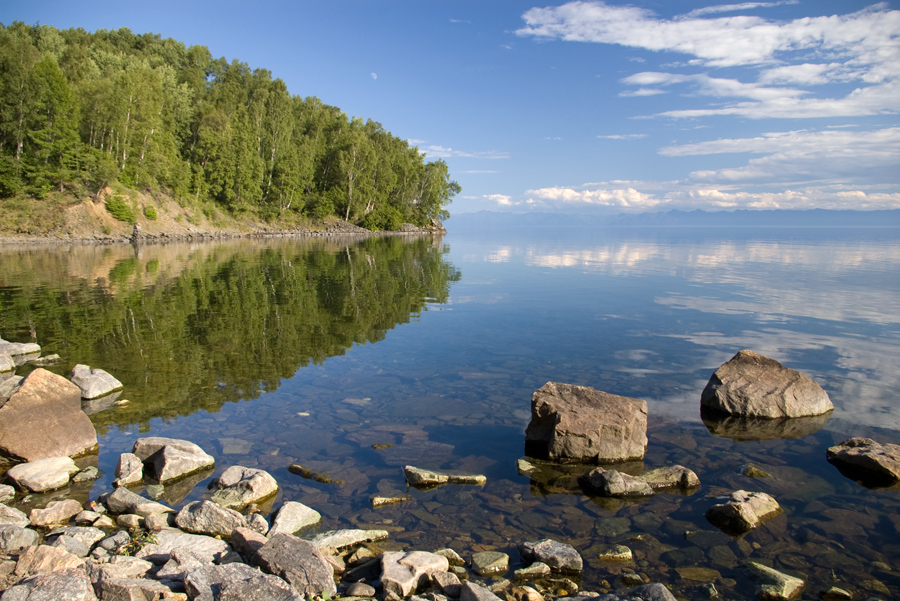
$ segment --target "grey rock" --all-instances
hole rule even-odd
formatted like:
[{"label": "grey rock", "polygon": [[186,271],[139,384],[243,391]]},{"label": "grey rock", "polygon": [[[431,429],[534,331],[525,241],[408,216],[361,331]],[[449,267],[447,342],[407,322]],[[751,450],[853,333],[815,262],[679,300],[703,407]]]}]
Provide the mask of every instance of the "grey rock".
[{"label": "grey rock", "polygon": [[772,600],[782,600],[786,601],[797,595],[802,589],[805,584],[803,580],[782,573],[771,568],[755,562],[749,562],[745,565],[754,577],[761,581],[756,590],[757,594],[761,599]]},{"label": "grey rock", "polygon": [[121,453],[115,471],[115,479],[112,486],[120,487],[140,483],[143,479],[143,463],[139,457],[132,453]]},{"label": "grey rock", "polygon": [[733,492],[727,502],[712,506],[705,514],[707,520],[727,533],[743,533],[759,526],[763,521],[776,516],[782,512],[781,508],[775,499],[766,493],[758,492],[750,492],[741,490]]},{"label": "grey rock", "polygon": [[471,566],[473,571],[482,576],[486,576],[505,573],[509,570],[509,556],[505,553],[494,551],[486,551],[473,554],[471,562]]},{"label": "grey rock", "polygon": [[265,536],[269,531],[270,527],[268,522],[262,514],[258,513],[252,513],[246,516],[247,523],[249,528]]},{"label": "grey rock", "polygon": [[20,343],[10,342],[0,339],[0,352],[11,357],[40,353],[41,347],[35,343]]},{"label": "grey rock", "polygon": [[462,584],[457,575],[451,572],[436,572],[432,574],[432,580],[441,590],[447,596],[455,599],[459,597],[461,593]]},{"label": "grey rock", "polygon": [[142,516],[135,514],[122,514],[117,516],[115,521],[117,526],[124,529],[131,530],[143,527],[144,525]]},{"label": "grey rock", "polygon": [[24,528],[30,525],[30,521],[27,515],[23,512],[17,509],[0,503],[0,525],[12,525]]},{"label": "grey rock", "polygon": [[97,582],[96,589],[101,599],[105,600],[126,601],[142,601],[148,599],[163,599],[172,598],[172,590],[164,584],[156,580],[144,578],[119,577],[119,578],[104,577]]},{"label": "grey rock", "polygon": [[275,495],[279,488],[275,479],[267,472],[263,470],[241,466],[232,466],[225,470],[220,477],[211,484],[210,488],[215,490],[210,500],[225,507],[240,509],[252,503],[256,503]]},{"label": "grey rock", "polygon": [[121,530],[100,540],[97,544],[98,547],[112,553],[116,552],[119,548],[128,543],[131,542],[132,538],[128,532]]},{"label": "grey rock", "polygon": [[91,369],[88,365],[77,364],[73,369],[69,379],[81,389],[81,397],[85,399],[92,399],[104,396],[116,390],[123,388],[123,384],[107,372],[101,369]]},{"label": "grey rock", "polygon": [[152,476],[163,483],[178,479],[213,466],[215,462],[213,457],[205,452],[197,445],[189,441],[162,437],[148,437],[139,439],[135,442],[132,452],[142,460]]},{"label": "grey rock", "polygon": [[68,485],[70,476],[79,471],[73,460],[66,456],[60,456],[41,459],[17,465],[8,470],[7,475],[20,489],[36,492],[41,492],[58,489]]},{"label": "grey rock", "polygon": [[250,528],[240,527],[232,531],[230,540],[233,549],[243,557],[249,560],[268,540],[264,535]]},{"label": "grey rock", "polygon": [[0,525],[0,553],[9,555],[14,554],[18,554],[20,550],[26,547],[39,545],[40,539],[40,535],[34,530],[10,524]]},{"label": "grey rock", "polygon": [[675,465],[669,467],[659,468],[645,473],[640,476],[640,479],[647,483],[652,489],[657,490],[676,487],[685,489],[700,486],[700,481],[696,473],[689,469],[679,465]]},{"label": "grey rock", "polygon": [[15,370],[16,366],[15,362],[9,354],[5,352],[0,352],[0,372],[6,372]]},{"label": "grey rock", "polygon": [[551,569],[566,572],[581,572],[583,568],[583,561],[581,556],[575,548],[568,544],[549,539],[536,542],[526,542],[518,546],[519,554],[528,561],[539,561],[548,565]]},{"label": "grey rock", "polygon": [[785,367],[775,360],[748,350],[742,350],[715,371],[701,396],[701,408],[719,413],[749,417],[776,418],[789,418],[819,415],[833,411],[833,406],[827,394],[818,384],[800,372]]},{"label": "grey rock", "polygon": [[304,528],[318,524],[321,520],[321,514],[305,505],[298,502],[289,501],[284,503],[275,516],[272,526],[268,534],[270,538],[277,534],[293,534]]},{"label": "grey rock", "polygon": [[361,582],[356,582],[348,586],[344,593],[344,596],[353,597],[374,597],[376,593],[376,589],[367,583]]},{"label": "grey rock", "polygon": [[283,578],[298,592],[308,597],[326,594],[333,597],[337,591],[334,580],[334,571],[332,566],[325,558],[316,546],[311,543],[285,533],[279,533],[272,536],[269,541],[258,550],[253,558],[253,562],[268,573]]},{"label": "grey rock", "polygon": [[466,582],[461,586],[460,597],[460,601],[501,601],[499,597],[491,591],[480,585],[470,582]]},{"label": "grey rock", "polygon": [[661,583],[650,583],[641,585],[625,593],[604,595],[599,597],[577,596],[569,598],[569,601],[673,601],[677,601],[676,597]]},{"label": "grey rock", "polygon": [[61,548],[74,555],[77,557],[84,558],[88,556],[91,550],[91,549],[80,540],[74,537],[65,535],[56,536],[49,544],[52,546]]},{"label": "grey rock", "polygon": [[15,495],[15,490],[12,486],[5,484],[0,484],[0,503],[6,503],[14,499]]},{"label": "grey rock", "polygon": [[80,455],[95,448],[97,444],[96,432],[89,418],[81,409],[81,394],[79,388],[64,378],[38,367],[22,380],[19,387],[0,408],[0,454],[28,461],[64,456],[69,457]]},{"label": "grey rock", "polygon": [[9,398],[17,392],[24,378],[20,376],[11,376],[0,379],[0,408],[7,402]]},{"label": "grey rock", "polygon": [[174,512],[173,509],[162,504],[145,498],[125,488],[118,488],[104,498],[105,505],[110,512],[114,514],[121,514],[130,513],[145,516],[170,512]]},{"label": "grey rock", "polygon": [[233,551],[227,542],[213,537],[188,533],[175,529],[163,529],[154,534],[156,542],[144,546],[134,555],[139,558],[147,560],[157,564],[164,564],[169,558],[174,549],[181,547],[185,547],[202,559],[204,563],[216,563],[221,561]]},{"label": "grey rock", "polygon": [[30,521],[32,526],[48,526],[56,524],[65,524],[73,517],[83,510],[81,506],[76,500],[69,499],[62,501],[51,501],[42,509],[32,509],[30,516]]},{"label": "grey rock", "polygon": [[[258,577],[249,580],[223,583],[218,594],[208,601],[215,601],[304,601],[304,597],[295,591],[283,580],[275,576],[260,573]],[[206,597],[201,596],[196,598],[201,601],[206,601]]]},{"label": "grey rock", "polygon": [[597,559],[608,562],[625,562],[625,563],[633,561],[633,551],[626,546],[617,544],[615,545],[608,545],[603,547],[597,551]]},{"label": "grey rock", "polygon": [[450,548],[446,548],[435,551],[435,554],[441,555],[448,559],[448,563],[452,566],[465,566],[465,561],[457,552]]},{"label": "grey rock", "polygon": [[448,572],[449,563],[446,557],[432,553],[417,551],[410,552],[387,552],[382,555],[382,573],[381,580],[384,593],[387,599],[397,599],[409,597],[420,588],[428,584],[432,574],[439,572]]},{"label": "grey rock", "polygon": [[68,569],[47,573],[24,579],[4,592],[2,598],[7,601],[96,601],[97,598],[84,570],[80,569]]},{"label": "grey rock", "polygon": [[360,545],[366,542],[385,540],[389,537],[389,533],[385,530],[378,530],[344,529],[346,530],[331,531],[320,534],[313,538],[311,542],[321,549],[331,549],[338,550]]},{"label": "grey rock", "polygon": [[845,440],[841,444],[828,448],[826,452],[826,457],[829,462],[838,467],[842,473],[869,486],[891,486],[900,480],[900,445],[886,443],[881,444],[867,438],[856,437]]},{"label": "grey rock", "polygon": [[101,564],[90,562],[86,564],[90,573],[91,582],[97,582],[101,580],[128,579],[146,578],[153,569],[155,565],[150,562],[125,555],[114,555],[109,557],[107,562]]},{"label": "grey rock", "polygon": [[93,527],[71,526],[55,532],[62,535],[69,536],[77,539],[87,546],[92,547],[107,536],[105,532],[99,528]]},{"label": "grey rock", "polygon": [[611,497],[635,497],[652,496],[654,492],[650,485],[642,479],[614,470],[605,470],[599,467],[592,470],[580,478],[581,482],[600,495]]},{"label": "grey rock", "polygon": [[203,500],[190,503],[182,508],[176,516],[176,523],[178,527],[187,532],[230,538],[231,534],[234,529],[247,526],[247,522],[243,515],[231,509],[226,508],[210,501]]},{"label": "grey rock", "polygon": [[549,577],[551,575],[552,571],[548,565],[540,561],[536,561],[524,568],[519,569],[514,571],[514,579],[517,581],[531,581],[538,580]]},{"label": "grey rock", "polygon": [[98,479],[101,474],[99,469],[94,466],[88,466],[72,476],[71,480],[76,483],[92,481]]},{"label": "grey rock", "polygon": [[558,461],[609,463],[643,458],[647,443],[647,401],[610,394],[586,387],[554,382],[550,382],[534,393],[531,406],[531,420],[526,430],[526,450],[532,455]]},{"label": "grey rock", "polygon": [[37,546],[26,547],[19,555],[15,570],[15,574],[20,577],[26,577],[74,568],[84,567],[84,561],[62,548],[42,544]]},{"label": "grey rock", "polygon": [[165,513],[163,514],[154,514],[144,517],[144,528],[152,532],[158,531],[164,528],[171,528],[176,527],[176,516],[171,513]]},{"label": "grey rock", "polygon": [[46,355],[41,357],[33,358],[28,358],[28,363],[37,366],[42,367],[58,363],[61,359],[60,355],[53,353],[55,354]]},{"label": "grey rock", "polygon": [[186,547],[175,547],[170,554],[170,559],[159,569],[155,575],[157,579],[163,580],[184,581],[186,573],[194,569],[208,565],[209,563]]}]

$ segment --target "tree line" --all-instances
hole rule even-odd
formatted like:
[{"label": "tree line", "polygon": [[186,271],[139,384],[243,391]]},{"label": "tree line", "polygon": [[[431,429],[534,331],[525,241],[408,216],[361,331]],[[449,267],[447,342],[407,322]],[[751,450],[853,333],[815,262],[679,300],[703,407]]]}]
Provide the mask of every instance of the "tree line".
[{"label": "tree line", "polygon": [[380,123],[348,115],[314,97],[291,96],[284,82],[263,68],[253,69],[238,60],[214,59],[206,46],[191,46],[151,33],[138,35],[127,29],[90,31],[15,23],[0,26],[0,198],[26,195],[40,200],[52,192],[95,192],[117,182],[129,188],[169,194],[183,206],[212,204],[235,216],[250,215],[269,221],[334,216],[373,229],[398,229],[404,222],[424,227],[449,216],[446,207],[460,190],[443,160],[428,161],[416,147],[386,131]]}]

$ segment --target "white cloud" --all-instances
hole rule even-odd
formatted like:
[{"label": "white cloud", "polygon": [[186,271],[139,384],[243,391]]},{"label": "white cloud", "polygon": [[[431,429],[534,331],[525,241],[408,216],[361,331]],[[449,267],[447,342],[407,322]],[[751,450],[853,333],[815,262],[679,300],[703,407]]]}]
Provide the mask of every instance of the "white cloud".
[{"label": "white cloud", "polygon": [[509,153],[494,151],[465,151],[457,150],[436,145],[430,145],[428,146],[419,146],[419,150],[431,158],[455,158],[459,157],[464,158],[491,159],[509,159]]},{"label": "white cloud", "polygon": [[[648,10],[631,6],[610,6],[603,2],[575,1],[556,7],[530,9],[522,16],[527,25],[515,33],[540,39],[614,44],[658,52],[674,52],[690,56],[688,62],[670,68],[685,67],[719,68],[734,67],[755,68],[746,79],[752,83],[700,74],[687,75],[652,72],[635,74],[622,80],[626,84],[640,87],[620,93],[624,98],[663,94],[668,86],[688,86],[698,95],[745,100],[693,109],[668,111],[659,114],[679,119],[723,115],[757,118],[799,118],[874,115],[900,112],[900,92],[895,85],[900,78],[900,13],[884,2],[850,14],[775,21],[744,15],[710,18],[705,15],[767,7],[794,2],[755,2],[707,7],[673,19],[663,19]],[[813,97],[810,90],[782,86],[822,86],[828,84],[857,85],[851,92],[827,90],[834,97]]]},{"label": "white cloud", "polygon": [[376,73],[372,72],[370,75],[373,80],[377,80],[377,76],[378,77]]},{"label": "white cloud", "polygon": [[747,2],[739,4],[723,5],[713,6],[696,9],[687,14],[682,18],[691,18],[719,13],[740,11],[771,7],[788,4],[797,4],[799,0],[786,0],[777,2]]},{"label": "white cloud", "polygon": [[535,208],[543,210],[574,210],[592,208],[614,208],[627,212],[642,212],[650,210],[693,209],[733,210],[738,209],[809,209],[813,208],[867,210],[880,209],[900,209],[900,194],[850,188],[841,185],[796,187],[772,192],[735,190],[725,184],[717,186],[706,184],[674,181],[666,182],[616,182],[612,181],[573,187],[551,187],[526,191]]},{"label": "white cloud", "polygon": [[494,202],[498,205],[503,206],[511,206],[519,203],[513,203],[511,196],[499,194],[488,194],[483,197]]},{"label": "white cloud", "polygon": [[647,134],[614,134],[612,135],[598,135],[597,137],[602,139],[621,140],[626,140],[646,138]]},{"label": "white cloud", "polygon": [[743,167],[696,171],[689,176],[695,181],[718,182],[756,182],[768,184],[779,182],[851,180],[870,179],[874,181],[898,183],[900,171],[900,127],[858,132],[849,130],[799,131],[767,133],[754,138],[724,139],[665,147],[660,150],[661,154],[674,157],[737,153],[761,154],[766,156],[752,159]]}]

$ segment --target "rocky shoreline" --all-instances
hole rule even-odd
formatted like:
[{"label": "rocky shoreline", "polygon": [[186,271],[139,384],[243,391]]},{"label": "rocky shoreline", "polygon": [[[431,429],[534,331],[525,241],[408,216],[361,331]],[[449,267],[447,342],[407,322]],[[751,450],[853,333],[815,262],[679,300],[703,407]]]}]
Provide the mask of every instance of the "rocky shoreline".
[{"label": "rocky shoreline", "polygon": [[[79,364],[69,380],[39,368],[22,379],[13,374],[21,361],[53,361],[52,357],[40,358],[39,346],[0,341],[0,370],[8,375],[0,383],[0,441],[4,454],[24,460],[6,473],[13,486],[0,485],[0,599],[196,599],[211,600],[375,597],[389,601],[415,597],[436,601],[540,601],[563,597],[599,601],[676,599],[663,584],[649,582],[628,571],[617,582],[616,592],[581,590],[582,553],[565,542],[549,539],[516,542],[518,568],[510,574],[511,556],[497,551],[476,552],[464,559],[452,549],[384,551],[389,531],[350,529],[305,536],[321,523],[321,514],[300,502],[284,501],[267,519],[259,508],[278,493],[279,485],[266,470],[233,465],[213,481],[205,498],[176,509],[128,490],[128,486],[143,484],[152,498],[169,484],[214,470],[215,459],[191,441],[154,437],[138,438],[131,452],[120,454],[113,487],[85,505],[71,499],[55,500],[26,514],[6,504],[19,491],[38,493],[62,489],[72,482],[98,478],[96,467],[80,471],[71,457],[96,450],[96,433],[73,427],[83,399],[103,397],[123,386],[108,373]],[[642,457],[646,446],[646,402],[559,383],[547,383],[534,397],[528,439],[554,456],[550,460],[609,463]],[[766,358],[744,351],[715,373],[703,398],[725,397],[731,380],[739,382],[749,373],[736,368],[747,362],[762,394],[749,396],[744,407],[731,406],[732,414],[759,415],[768,380],[787,382],[791,404],[805,396],[794,384],[807,391],[817,411],[829,411],[817,385]],[[684,466],[668,466],[636,477],[608,468],[595,468],[579,479],[594,494],[624,498],[699,486],[699,477]],[[706,519],[726,533],[748,531],[782,512],[775,499],[763,493],[739,490],[708,509]],[[852,438],[829,450],[828,459],[852,477],[854,466],[884,478],[900,480],[900,447]],[[760,599],[792,599],[803,589],[804,580],[748,559],[743,568],[757,580]],[[406,465],[403,476],[408,486],[426,489],[443,485],[484,486],[484,476],[442,473]],[[596,419],[574,419],[587,411],[632,423],[632,428],[615,429],[612,443]],[[40,414],[35,430],[11,442],[9,434],[25,432],[28,420],[13,422],[31,405],[30,415]],[[620,544],[609,552],[609,561],[628,561],[632,552]],[[317,480],[328,477],[297,464],[288,471]],[[523,475],[540,468],[540,460],[525,458],[518,467]],[[402,502],[404,497],[372,497],[372,507]],[[826,599],[853,598],[835,587],[823,593]],[[61,406],[69,411],[61,429],[53,424]],[[802,407],[783,407],[792,414],[809,415]],[[784,399],[770,399],[767,411]],[[709,598],[718,594],[710,583]]]}]

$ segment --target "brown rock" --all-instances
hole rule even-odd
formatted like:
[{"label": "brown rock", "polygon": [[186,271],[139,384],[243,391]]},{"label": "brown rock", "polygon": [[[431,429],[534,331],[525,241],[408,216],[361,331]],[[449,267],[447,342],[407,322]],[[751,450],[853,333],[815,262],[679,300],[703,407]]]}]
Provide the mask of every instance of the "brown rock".
[{"label": "brown rock", "polygon": [[818,384],[802,373],[785,367],[775,360],[748,350],[743,350],[717,369],[701,395],[701,408],[715,413],[772,419],[801,417],[825,414],[833,409],[833,405],[825,392]]},{"label": "brown rock", "polygon": [[81,409],[81,391],[76,385],[64,378],[39,367],[29,374],[21,383],[19,388],[0,409],[0,453],[20,460],[31,461],[52,457],[66,456],[70,457],[84,454],[97,446],[97,434],[89,418]]},{"label": "brown rock", "polygon": [[545,457],[554,461],[610,463],[643,458],[647,443],[647,403],[643,400],[614,395],[586,387],[554,382],[550,382],[534,393],[532,401],[532,418],[526,430],[526,448],[529,453],[539,457]]},{"label": "brown rock", "polygon": [[836,466],[846,476],[872,487],[890,486],[900,481],[900,445],[890,444],[881,444],[871,439],[858,437],[846,440],[839,445],[827,448],[826,456],[828,461]]}]

